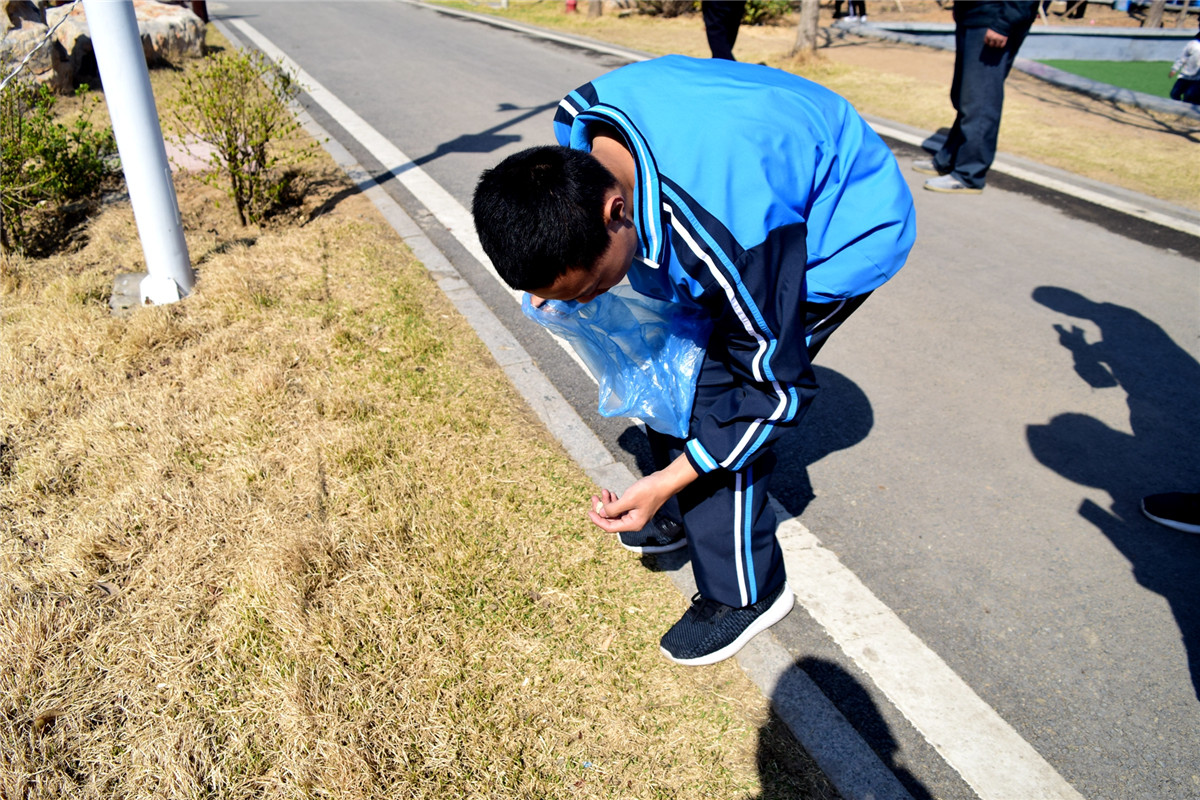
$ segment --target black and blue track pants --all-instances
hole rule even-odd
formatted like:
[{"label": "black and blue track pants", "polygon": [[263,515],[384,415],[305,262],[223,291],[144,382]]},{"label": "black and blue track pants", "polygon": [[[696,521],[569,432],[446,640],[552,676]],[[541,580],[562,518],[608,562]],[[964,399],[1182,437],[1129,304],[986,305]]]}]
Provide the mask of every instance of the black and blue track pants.
[{"label": "black and blue track pants", "polygon": [[[704,474],[677,495],[697,589],[702,596],[733,607],[745,607],[776,590],[786,579],[782,556],[775,534],[777,518],[768,501],[768,489],[776,458],[768,449],[739,471],[720,469]],[[693,425],[728,392],[737,390],[738,379],[723,360],[719,341],[711,342],[698,378],[692,417]],[[805,332],[809,359],[813,359],[835,329],[865,301],[868,294],[830,303],[807,303],[805,311]],[[646,428],[657,468],[664,468],[683,453],[684,441]]]}]

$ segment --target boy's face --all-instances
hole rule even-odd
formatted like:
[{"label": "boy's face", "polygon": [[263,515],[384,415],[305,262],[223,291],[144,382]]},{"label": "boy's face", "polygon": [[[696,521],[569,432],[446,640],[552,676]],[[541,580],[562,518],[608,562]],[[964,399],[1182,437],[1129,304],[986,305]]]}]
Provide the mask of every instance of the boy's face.
[{"label": "boy's face", "polygon": [[620,204],[617,208],[610,208],[609,244],[607,249],[590,269],[583,267],[571,267],[550,285],[530,293],[535,297],[586,303],[620,283],[629,270],[638,247],[638,240],[636,228],[624,213],[624,205]]}]

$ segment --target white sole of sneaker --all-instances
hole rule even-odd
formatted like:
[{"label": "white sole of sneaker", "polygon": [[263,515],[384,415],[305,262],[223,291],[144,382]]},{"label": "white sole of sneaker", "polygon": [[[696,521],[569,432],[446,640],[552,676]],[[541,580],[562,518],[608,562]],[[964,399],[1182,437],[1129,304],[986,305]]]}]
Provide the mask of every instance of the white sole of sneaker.
[{"label": "white sole of sneaker", "polygon": [[1151,520],[1161,525],[1178,531],[1187,533],[1200,534],[1200,525],[1195,525],[1161,517],[1156,516],[1147,511],[1143,505],[1142,511],[1145,516]]},{"label": "white sole of sneaker", "polygon": [[982,193],[983,189],[978,189],[966,187],[958,188],[944,188],[932,185],[927,182],[924,185],[924,189],[935,192],[944,193],[968,195],[977,195]]},{"label": "white sole of sneaker", "polygon": [[686,537],[666,545],[648,546],[634,546],[628,545],[618,539],[621,546],[630,551],[641,554],[658,554],[675,551],[686,547],[687,544]]},{"label": "white sole of sneaker", "polygon": [[690,659],[680,659],[673,656],[664,648],[660,646],[660,650],[667,659],[675,663],[686,666],[702,666],[717,663],[733,656],[755,636],[781,620],[792,610],[795,600],[794,594],[785,582],[784,590],[771,606],[742,632],[734,641],[722,648],[706,655]]}]

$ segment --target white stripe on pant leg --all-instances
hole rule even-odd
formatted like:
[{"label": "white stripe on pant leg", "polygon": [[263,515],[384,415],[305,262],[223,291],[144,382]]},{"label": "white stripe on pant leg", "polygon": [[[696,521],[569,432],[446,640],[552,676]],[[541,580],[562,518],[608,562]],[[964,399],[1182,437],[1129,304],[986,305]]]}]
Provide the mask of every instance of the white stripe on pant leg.
[{"label": "white stripe on pant leg", "polygon": [[743,472],[735,473],[735,494],[733,512],[733,528],[735,563],[735,568],[740,594],[742,607],[748,605],[747,590],[741,543],[742,537],[743,505],[744,501],[743,486]]},{"label": "white stripe on pant leg", "polygon": [[747,594],[743,598],[743,606],[757,602],[757,573],[753,550],[754,498],[755,481],[752,464],[743,470],[746,477],[742,511],[743,526],[741,546],[744,552],[745,574],[745,581],[748,588]]}]

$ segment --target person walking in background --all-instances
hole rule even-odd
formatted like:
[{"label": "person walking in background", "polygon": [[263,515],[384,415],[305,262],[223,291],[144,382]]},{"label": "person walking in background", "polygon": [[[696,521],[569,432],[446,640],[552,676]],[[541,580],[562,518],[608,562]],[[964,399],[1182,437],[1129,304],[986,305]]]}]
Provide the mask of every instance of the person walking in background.
[{"label": "person walking in background", "polygon": [[954,72],[950,95],[956,115],[952,128],[940,150],[929,159],[914,159],[913,170],[935,176],[924,183],[925,188],[932,191],[976,195],[983,190],[987,174],[995,155],[1004,97],[1004,84],[1023,41],[1038,14],[1038,1],[1027,2],[955,2],[953,8],[956,47]]},{"label": "person walking in background", "polygon": [[1172,67],[1169,73],[1171,77],[1179,75],[1170,92],[1171,99],[1200,105],[1200,30],[1195,37],[1187,43],[1183,51]]},{"label": "person walking in background", "polygon": [[701,8],[706,34],[712,57],[727,60],[735,60],[732,51],[746,7],[746,2],[729,2],[725,0],[707,0],[701,3]]}]

